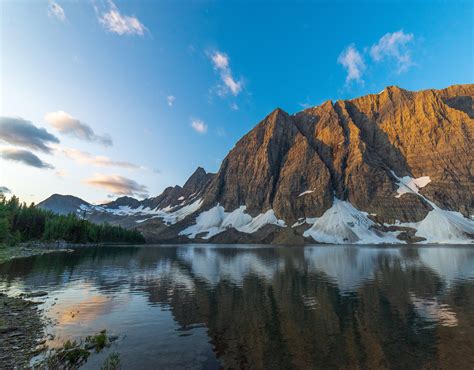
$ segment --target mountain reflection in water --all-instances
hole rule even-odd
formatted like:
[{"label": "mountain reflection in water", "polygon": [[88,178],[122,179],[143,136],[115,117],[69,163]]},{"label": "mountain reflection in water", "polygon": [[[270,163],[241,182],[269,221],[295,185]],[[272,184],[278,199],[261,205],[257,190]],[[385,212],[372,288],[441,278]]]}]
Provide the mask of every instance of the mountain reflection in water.
[{"label": "mountain reflection in water", "polygon": [[[474,365],[474,247],[398,247],[330,246],[296,247],[187,245],[183,246],[155,247],[150,246],[86,248],[70,253],[58,253],[14,261],[0,266],[0,287],[13,293],[25,290],[48,290],[44,305],[46,314],[57,322],[49,330],[57,336],[50,344],[55,345],[67,339],[87,336],[104,328],[122,338],[109,350],[121,353],[124,368],[317,368],[433,368],[472,369]],[[97,368],[107,352],[92,357],[85,368]]]}]

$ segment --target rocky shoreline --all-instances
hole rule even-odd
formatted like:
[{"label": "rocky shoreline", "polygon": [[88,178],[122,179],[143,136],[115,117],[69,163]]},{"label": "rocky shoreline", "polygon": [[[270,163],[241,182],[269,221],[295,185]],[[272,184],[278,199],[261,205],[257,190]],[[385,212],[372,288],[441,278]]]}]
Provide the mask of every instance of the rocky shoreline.
[{"label": "rocky shoreline", "polygon": [[71,252],[74,248],[96,246],[102,246],[98,243],[87,243],[79,244],[69,243],[64,241],[46,242],[34,241],[36,242],[30,242],[22,243],[16,246],[8,246],[4,247],[0,246],[0,264],[16,258],[22,258],[56,252]]},{"label": "rocky shoreline", "polygon": [[4,369],[23,368],[27,367],[31,358],[35,356],[40,350],[45,341],[44,338],[44,323],[41,317],[38,307],[38,303],[20,298],[10,297],[0,292],[0,368]]},{"label": "rocky shoreline", "polygon": [[[41,316],[41,310],[37,307],[42,302],[34,302],[24,298],[32,298],[40,296],[33,294],[29,296],[12,297],[0,292],[0,369],[26,368],[33,357],[43,350],[42,346],[45,344],[44,333],[44,329],[46,324]],[[91,244],[83,245],[72,244],[62,241],[48,243],[42,242],[34,242],[22,243],[16,246],[0,247],[0,264],[16,259],[56,252],[68,252],[72,251],[71,247],[76,247],[91,246]]]}]

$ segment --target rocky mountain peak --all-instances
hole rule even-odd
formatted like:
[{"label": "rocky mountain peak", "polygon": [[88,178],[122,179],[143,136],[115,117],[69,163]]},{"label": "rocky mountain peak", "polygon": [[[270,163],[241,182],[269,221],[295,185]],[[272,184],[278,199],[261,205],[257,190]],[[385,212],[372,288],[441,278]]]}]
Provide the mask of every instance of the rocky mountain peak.
[{"label": "rocky mountain peak", "polygon": [[462,242],[474,233],[474,222],[470,219],[474,214],[473,147],[474,124],[473,113],[474,85],[457,85],[440,90],[409,91],[390,85],[381,92],[349,100],[329,101],[291,116],[280,108],[274,110],[238,141],[222,162],[217,174],[209,174],[199,166],[183,186],[168,187],[161,195],[141,202],[141,206],[150,208],[153,215],[137,227],[155,241],[266,242],[289,242],[328,241],[338,242],[424,240],[435,242],[445,237],[449,241]]},{"label": "rocky mountain peak", "polygon": [[201,189],[205,182],[207,182],[209,175],[202,167],[198,167],[195,171],[188,179],[183,186],[183,193],[186,193],[186,195],[190,195],[197,192]]}]

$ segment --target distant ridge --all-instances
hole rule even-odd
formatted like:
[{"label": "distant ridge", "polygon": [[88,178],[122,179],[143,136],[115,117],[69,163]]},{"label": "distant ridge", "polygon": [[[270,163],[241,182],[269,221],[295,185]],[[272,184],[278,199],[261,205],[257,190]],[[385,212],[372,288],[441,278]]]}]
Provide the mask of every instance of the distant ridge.
[{"label": "distant ridge", "polygon": [[77,197],[70,195],[53,194],[48,198],[36,205],[40,208],[50,210],[58,214],[65,215],[72,213],[76,213],[78,209],[82,206],[90,206],[89,203]]}]

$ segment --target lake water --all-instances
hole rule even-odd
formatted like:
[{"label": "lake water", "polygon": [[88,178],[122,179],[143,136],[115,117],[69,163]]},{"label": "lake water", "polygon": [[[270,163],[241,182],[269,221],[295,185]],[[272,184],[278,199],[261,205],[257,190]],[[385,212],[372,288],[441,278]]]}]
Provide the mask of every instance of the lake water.
[{"label": "lake water", "polygon": [[84,368],[98,368],[109,352],[119,352],[124,369],[201,368],[383,368],[418,369],[423,368],[474,369],[474,246],[426,247],[313,246],[303,247],[186,245],[164,247],[152,246],[84,248],[71,253],[57,253],[13,261],[0,266],[0,288],[11,293],[44,290],[49,293],[41,306],[54,323],[48,330],[56,337],[48,343],[55,346],[67,339],[82,338],[105,329],[121,338],[104,352],[91,356]]}]

